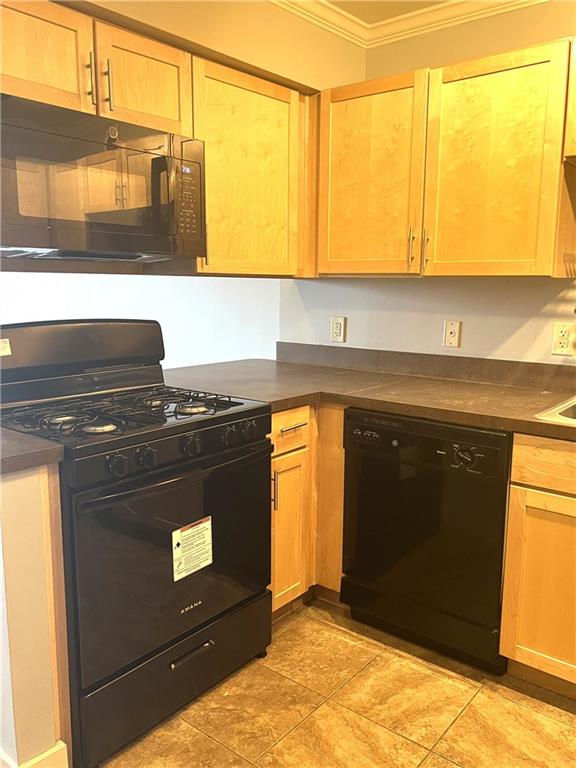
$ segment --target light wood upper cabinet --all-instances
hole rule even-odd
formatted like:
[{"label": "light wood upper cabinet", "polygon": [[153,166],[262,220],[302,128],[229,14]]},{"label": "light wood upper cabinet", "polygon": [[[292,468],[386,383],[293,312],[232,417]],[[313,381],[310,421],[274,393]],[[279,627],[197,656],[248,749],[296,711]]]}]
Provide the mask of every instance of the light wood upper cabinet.
[{"label": "light wood upper cabinet", "polygon": [[214,63],[194,58],[194,110],[195,136],[206,141],[206,192],[208,259],[203,271],[213,273],[290,275],[298,271],[298,225],[300,100],[298,92]]},{"label": "light wood upper cabinet", "polygon": [[424,227],[427,239],[423,269],[425,275],[508,275],[553,274],[560,189],[569,48],[568,40],[430,71]]},{"label": "light wood upper cabinet", "polygon": [[96,51],[98,66],[99,111],[103,116],[185,136],[192,136],[192,116],[191,55],[184,51],[158,42],[115,26],[95,21]]},{"label": "light wood upper cabinet", "polygon": [[426,70],[328,90],[321,95],[319,184],[319,273],[418,273],[420,268],[420,241],[422,226],[422,203],[424,175],[426,102],[428,76]]},{"label": "light wood upper cabinet", "polygon": [[90,113],[96,113],[96,95],[94,91],[94,64],[92,26],[92,18],[55,3],[43,2],[3,2],[0,6],[0,65],[1,91],[8,94]]},{"label": "light wood upper cabinet", "polygon": [[272,497],[272,578],[271,589],[273,597],[272,609],[276,610],[306,592],[309,586],[309,549],[311,536],[310,525],[311,494],[310,473],[310,451],[306,448],[272,459],[273,482]]}]

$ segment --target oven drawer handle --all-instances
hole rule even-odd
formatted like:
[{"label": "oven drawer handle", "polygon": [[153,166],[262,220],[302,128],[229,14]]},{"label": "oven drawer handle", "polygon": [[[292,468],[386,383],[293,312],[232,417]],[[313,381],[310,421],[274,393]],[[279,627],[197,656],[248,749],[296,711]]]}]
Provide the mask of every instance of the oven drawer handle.
[{"label": "oven drawer handle", "polygon": [[280,433],[283,434],[308,426],[308,422],[302,422],[286,427],[284,427],[280,428]]},{"label": "oven drawer handle", "polygon": [[181,657],[170,663],[169,667],[171,671],[176,671],[184,665],[215,647],[216,644],[214,640],[209,640]]}]

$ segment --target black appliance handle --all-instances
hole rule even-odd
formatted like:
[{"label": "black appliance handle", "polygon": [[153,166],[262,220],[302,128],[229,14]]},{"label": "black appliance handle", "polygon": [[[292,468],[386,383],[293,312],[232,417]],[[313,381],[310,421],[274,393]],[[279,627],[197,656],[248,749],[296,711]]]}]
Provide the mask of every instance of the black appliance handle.
[{"label": "black appliance handle", "polygon": [[216,644],[214,640],[210,639],[181,657],[170,663],[169,667],[171,671],[177,671],[182,666],[198,658],[214,648]]},{"label": "black appliance handle", "polygon": [[[178,159],[168,156],[159,156],[153,158],[151,162],[151,196],[152,208],[156,215],[159,223],[167,224],[168,228],[168,234],[172,235],[176,235],[178,231],[177,218],[176,214],[177,208],[177,177],[182,163]],[[167,202],[166,207],[168,214],[167,218],[163,215],[164,209],[162,205],[162,175],[166,173],[167,181]]]},{"label": "black appliance handle", "polygon": [[271,454],[272,450],[271,444],[268,440],[264,447],[257,452],[246,454],[227,461],[218,463],[205,469],[191,469],[176,476],[142,485],[136,484],[125,490],[87,500],[81,503],[83,508],[98,506],[113,500],[125,498],[135,494],[164,488],[183,482],[197,482],[215,471],[231,467],[237,465],[248,464],[261,458],[267,454]]}]

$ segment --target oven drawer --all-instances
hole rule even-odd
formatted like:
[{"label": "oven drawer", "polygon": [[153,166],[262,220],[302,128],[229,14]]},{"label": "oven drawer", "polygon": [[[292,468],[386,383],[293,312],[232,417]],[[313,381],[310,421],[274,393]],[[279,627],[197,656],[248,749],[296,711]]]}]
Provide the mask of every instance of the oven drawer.
[{"label": "oven drawer", "polygon": [[272,414],[272,431],[270,436],[274,447],[274,455],[278,455],[307,446],[310,442],[310,426],[311,410],[309,405],[299,407]]},{"label": "oven drawer", "polygon": [[92,768],[128,742],[160,721],[266,649],[271,640],[271,594],[267,591],[261,596],[214,622],[204,629],[181,641],[122,676],[81,698],[80,712],[83,750],[82,768]]}]

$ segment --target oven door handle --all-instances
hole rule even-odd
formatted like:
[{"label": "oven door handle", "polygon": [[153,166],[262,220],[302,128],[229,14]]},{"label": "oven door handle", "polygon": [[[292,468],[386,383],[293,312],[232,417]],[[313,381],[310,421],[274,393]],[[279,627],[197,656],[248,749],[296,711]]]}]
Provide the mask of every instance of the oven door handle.
[{"label": "oven door handle", "polygon": [[256,452],[240,456],[225,462],[220,462],[206,469],[189,470],[176,476],[143,485],[135,485],[125,490],[86,500],[82,507],[94,507],[112,500],[125,498],[152,490],[164,489],[173,485],[184,482],[198,483],[214,471],[249,463],[255,461],[272,452],[272,447],[269,439],[263,448]]}]

